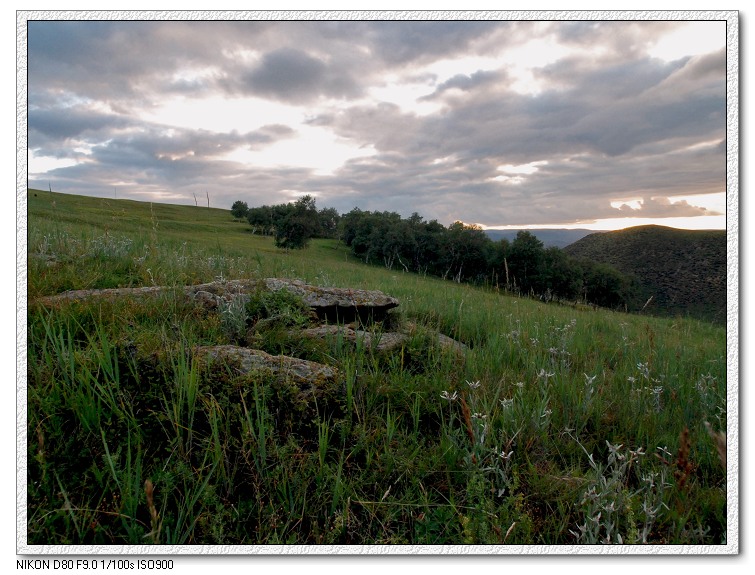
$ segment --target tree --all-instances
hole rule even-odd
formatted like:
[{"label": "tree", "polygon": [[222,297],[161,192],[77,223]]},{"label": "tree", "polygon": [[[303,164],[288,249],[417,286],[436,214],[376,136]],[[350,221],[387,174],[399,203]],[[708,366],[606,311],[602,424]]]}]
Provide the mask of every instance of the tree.
[{"label": "tree", "polygon": [[341,216],[335,208],[323,208],[318,211],[319,228],[318,235],[321,237],[334,239],[338,237],[338,229]]},{"label": "tree", "polygon": [[519,231],[510,246],[507,261],[510,279],[514,287],[518,288],[522,292],[539,291],[538,276],[541,272],[544,255],[543,243],[529,231]]},{"label": "tree", "polygon": [[236,218],[246,218],[249,211],[247,203],[242,201],[237,201],[233,203],[231,210],[232,215]]},{"label": "tree", "polygon": [[307,247],[311,238],[317,234],[319,225],[318,215],[314,198],[307,194],[294,203],[286,205],[284,210],[280,210],[275,222],[275,243],[277,247],[288,249],[302,249]]},{"label": "tree", "polygon": [[591,303],[602,307],[615,308],[626,307],[631,301],[631,282],[629,278],[611,266],[607,264],[584,260],[581,263],[583,278],[583,288],[585,300]]},{"label": "tree", "polygon": [[258,230],[264,235],[272,235],[275,227],[274,220],[274,212],[272,206],[262,206],[248,209],[247,220],[252,227],[252,233],[254,233]]},{"label": "tree", "polygon": [[491,241],[480,227],[475,225],[468,225],[458,221],[448,227],[442,238],[440,260],[443,279],[451,278],[459,283],[463,281],[480,282],[485,278],[488,265],[489,245]]}]

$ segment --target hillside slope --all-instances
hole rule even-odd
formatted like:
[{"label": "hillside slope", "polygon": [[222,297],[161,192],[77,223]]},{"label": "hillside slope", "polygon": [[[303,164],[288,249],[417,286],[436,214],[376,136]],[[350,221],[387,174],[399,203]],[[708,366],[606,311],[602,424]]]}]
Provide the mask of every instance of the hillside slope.
[{"label": "hillside slope", "polygon": [[632,276],[637,280],[643,299],[653,298],[645,310],[651,313],[666,315],[687,315],[719,323],[726,322],[726,232],[722,230],[683,230],[654,225],[629,228],[613,232],[591,234],[563,249],[571,256],[610,264],[622,272]]}]

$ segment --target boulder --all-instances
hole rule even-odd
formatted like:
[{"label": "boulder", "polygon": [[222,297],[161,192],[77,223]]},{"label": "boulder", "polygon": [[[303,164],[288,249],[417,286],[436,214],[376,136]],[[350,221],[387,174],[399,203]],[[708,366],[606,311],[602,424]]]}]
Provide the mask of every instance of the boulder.
[{"label": "boulder", "polygon": [[283,355],[275,356],[259,350],[229,345],[218,346],[204,346],[194,349],[195,357],[209,365],[219,362],[225,367],[230,367],[239,375],[250,375],[257,373],[276,376],[279,380],[296,384],[303,399],[313,395],[318,396],[324,390],[339,383],[339,373],[335,368],[319,363]]},{"label": "boulder", "polygon": [[[389,352],[397,349],[406,343],[417,328],[416,324],[407,323],[400,332],[395,331],[379,332],[357,329],[352,325],[324,325],[295,332],[309,338],[318,339],[324,339],[340,337],[354,345],[360,340],[366,348],[379,352]],[[466,345],[440,333],[435,335],[437,343],[441,349],[453,351],[458,354],[463,354],[467,349]]]},{"label": "boulder", "polygon": [[382,319],[388,311],[400,305],[398,300],[377,290],[363,290],[343,288],[327,288],[310,285],[298,280],[270,278],[262,280],[233,280],[180,287],[154,286],[134,288],[122,288],[91,290],[77,290],[40,298],[35,301],[47,306],[93,298],[150,297],[174,291],[181,292],[210,309],[216,309],[222,300],[228,302],[241,297],[241,303],[247,303],[251,293],[259,289],[276,291],[284,289],[298,296],[320,317],[329,321],[348,322],[358,319],[366,323]]},{"label": "boulder", "polygon": [[389,296],[378,290],[366,290],[312,286],[298,280],[271,278],[262,281],[271,292],[284,289],[297,295],[316,312],[318,316],[331,322],[349,323],[358,319],[365,323],[382,320],[388,311],[398,306],[399,302],[396,298]]},{"label": "boulder", "polygon": [[263,401],[265,411],[268,415],[277,432],[284,435],[292,432],[316,441],[319,421],[343,417],[344,400],[346,396],[344,379],[335,368],[315,362],[282,355],[275,356],[260,350],[228,345],[199,347],[194,349],[194,357],[206,369],[205,382],[211,387],[231,385],[240,392],[240,399],[244,404],[244,409],[254,409],[252,402]]}]

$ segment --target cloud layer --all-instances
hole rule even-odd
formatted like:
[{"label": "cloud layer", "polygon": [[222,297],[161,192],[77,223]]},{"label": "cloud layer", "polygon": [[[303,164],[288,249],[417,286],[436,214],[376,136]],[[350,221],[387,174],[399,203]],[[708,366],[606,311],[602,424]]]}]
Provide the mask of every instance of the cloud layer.
[{"label": "cloud layer", "polygon": [[397,211],[406,216],[415,211],[446,224],[458,219],[488,225],[558,225],[619,217],[665,218],[711,215],[712,211],[695,205],[694,196],[725,193],[726,83],[725,22],[706,22],[713,49],[690,49],[683,57],[659,58],[652,49],[688,23],[644,21],[526,22],[486,21],[404,21],[94,22],[36,21],[28,22],[28,128],[31,186],[106,197],[117,187],[118,197],[192,204],[194,195],[210,195],[215,206],[229,208],[236,199],[252,206],[287,201],[299,194],[316,194],[319,206]]}]

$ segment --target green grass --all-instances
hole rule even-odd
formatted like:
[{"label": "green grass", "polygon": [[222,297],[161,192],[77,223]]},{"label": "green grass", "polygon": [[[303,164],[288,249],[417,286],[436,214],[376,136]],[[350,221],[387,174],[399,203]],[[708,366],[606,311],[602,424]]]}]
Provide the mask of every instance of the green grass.
[{"label": "green grass", "polygon": [[[223,210],[87,198],[30,190],[28,201],[28,443],[28,544],[493,544],[566,545],[584,543],[723,544],[727,538],[726,474],[704,422],[726,431],[726,341],[723,327],[687,319],[663,319],[545,304],[492,291],[363,265],[335,240],[315,240],[307,250],[284,252]],[[47,310],[33,300],[71,289],[193,284],[216,280],[266,277],[297,278],[316,285],[384,290],[402,302],[389,323],[417,324],[403,348],[387,356],[336,337],[316,344],[289,332],[305,320],[293,304],[256,298],[254,306],[212,313],[170,292],[153,299],[79,302]],[[229,366],[209,369],[193,356],[197,345],[244,344],[333,365],[342,373],[339,385],[314,401],[303,401],[295,385],[262,374],[240,375]],[[462,358],[434,344],[437,330],[470,346]],[[290,322],[258,322],[274,305],[287,306]]]}]

